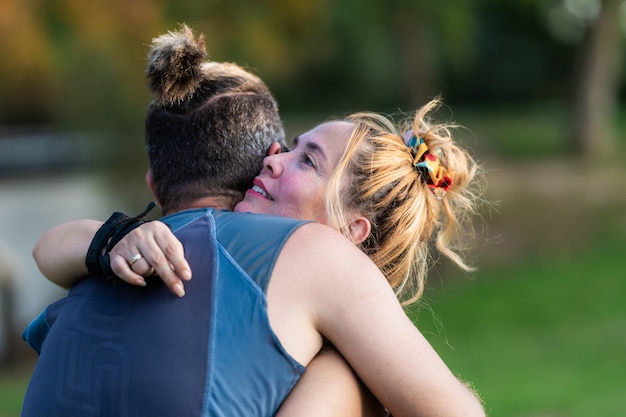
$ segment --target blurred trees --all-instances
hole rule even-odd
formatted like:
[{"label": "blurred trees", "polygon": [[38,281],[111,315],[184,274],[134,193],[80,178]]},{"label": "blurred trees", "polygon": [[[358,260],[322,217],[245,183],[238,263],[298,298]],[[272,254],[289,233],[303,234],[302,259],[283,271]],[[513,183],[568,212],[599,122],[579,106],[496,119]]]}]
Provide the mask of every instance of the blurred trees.
[{"label": "blurred trees", "polygon": [[107,132],[115,144],[141,134],[143,114],[149,98],[143,78],[144,56],[151,38],[185,22],[206,35],[210,56],[218,61],[233,61],[252,67],[273,89],[284,113],[319,113],[323,116],[365,109],[392,112],[412,109],[440,92],[447,104],[483,107],[535,102],[576,103],[572,137],[577,149],[587,152],[594,142],[612,135],[598,132],[599,126],[608,126],[607,117],[614,113],[626,78],[619,61],[626,17],[624,0],[390,0],[297,1],[287,0],[0,0],[0,44],[3,52],[0,64],[0,126],[37,125],[82,131]]},{"label": "blurred trees", "polygon": [[0,44],[3,48],[0,69],[0,124],[37,123],[48,122],[54,120],[54,108],[58,102],[58,90],[61,81],[57,69],[57,62],[53,55],[51,40],[41,25],[46,21],[40,5],[30,2],[0,0]]},{"label": "blurred trees", "polygon": [[589,26],[580,48],[574,87],[574,93],[572,107],[572,146],[574,150],[592,157],[602,157],[615,149],[615,131],[612,127],[618,110],[617,106],[619,86],[624,77],[620,75],[623,57],[623,38],[619,25],[626,20],[626,4],[621,0],[603,0],[589,18]]}]

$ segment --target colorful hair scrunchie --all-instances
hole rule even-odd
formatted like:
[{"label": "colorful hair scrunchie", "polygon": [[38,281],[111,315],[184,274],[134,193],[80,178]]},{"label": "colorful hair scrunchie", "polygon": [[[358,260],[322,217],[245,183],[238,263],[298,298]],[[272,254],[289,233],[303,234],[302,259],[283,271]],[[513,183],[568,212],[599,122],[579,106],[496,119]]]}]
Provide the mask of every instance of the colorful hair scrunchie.
[{"label": "colorful hair scrunchie", "polygon": [[[452,185],[452,180],[444,167],[440,165],[440,161],[438,156],[430,152],[428,147],[425,143],[424,139],[412,136],[407,143],[414,157],[413,164],[415,168],[421,175],[432,192],[439,200],[443,199],[446,193]],[[428,176],[425,175],[427,172]]]}]

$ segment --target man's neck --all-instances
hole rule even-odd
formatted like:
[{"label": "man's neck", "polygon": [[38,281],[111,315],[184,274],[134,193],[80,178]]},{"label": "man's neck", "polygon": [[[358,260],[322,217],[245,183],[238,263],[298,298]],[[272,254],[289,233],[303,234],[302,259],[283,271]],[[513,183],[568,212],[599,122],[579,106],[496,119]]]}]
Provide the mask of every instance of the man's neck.
[{"label": "man's neck", "polygon": [[171,210],[162,214],[167,215],[180,211],[201,208],[211,208],[219,210],[233,210],[234,206],[236,203],[232,198],[219,196],[212,197],[206,197],[197,199],[187,206],[178,210]]}]

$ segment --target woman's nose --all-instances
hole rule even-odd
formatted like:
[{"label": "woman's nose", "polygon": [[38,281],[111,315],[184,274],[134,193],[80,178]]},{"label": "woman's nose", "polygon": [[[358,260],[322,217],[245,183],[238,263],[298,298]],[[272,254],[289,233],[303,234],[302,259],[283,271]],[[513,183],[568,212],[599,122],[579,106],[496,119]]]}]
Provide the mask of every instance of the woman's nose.
[{"label": "woman's nose", "polygon": [[264,170],[268,172],[271,176],[275,177],[280,175],[282,171],[282,166],[280,160],[284,154],[281,155],[280,150],[280,146],[278,152],[272,153],[265,157],[263,162]]}]

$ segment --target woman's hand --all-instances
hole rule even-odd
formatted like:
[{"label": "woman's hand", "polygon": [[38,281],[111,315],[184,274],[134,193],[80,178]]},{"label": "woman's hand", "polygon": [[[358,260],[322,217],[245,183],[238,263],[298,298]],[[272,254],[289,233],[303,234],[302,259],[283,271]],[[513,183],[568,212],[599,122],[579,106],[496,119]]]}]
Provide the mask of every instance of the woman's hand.
[{"label": "woman's hand", "polygon": [[[110,265],[114,273],[129,284],[138,285],[146,285],[144,276],[158,274],[173,293],[179,296],[184,295],[183,281],[191,280],[191,270],[185,259],[183,246],[164,223],[157,221],[152,221],[135,228],[116,245],[110,253]],[[99,221],[86,219],[67,222],[48,231],[39,239],[33,249],[33,256],[42,274],[52,282],[64,288],[70,288],[88,275],[85,258],[92,239],[103,223]]]},{"label": "woman's hand", "polygon": [[159,221],[150,221],[134,229],[115,245],[110,253],[110,265],[116,276],[131,284],[138,285],[146,285],[144,277],[158,275],[170,289],[174,293],[180,297],[184,296],[184,281],[190,280],[192,275],[191,270],[184,256],[184,249],[180,241],[176,238],[167,225]]}]

